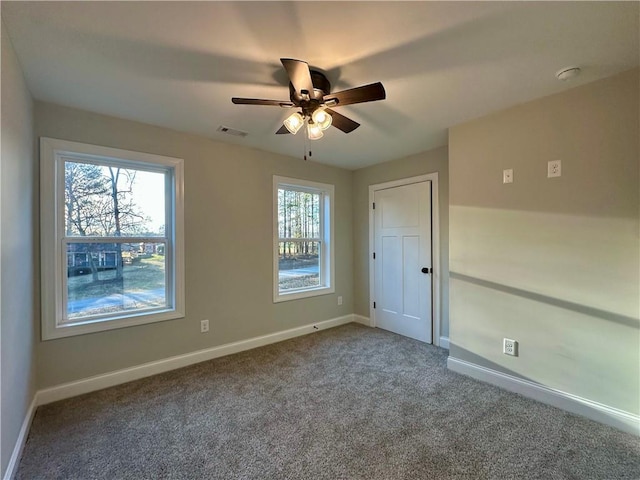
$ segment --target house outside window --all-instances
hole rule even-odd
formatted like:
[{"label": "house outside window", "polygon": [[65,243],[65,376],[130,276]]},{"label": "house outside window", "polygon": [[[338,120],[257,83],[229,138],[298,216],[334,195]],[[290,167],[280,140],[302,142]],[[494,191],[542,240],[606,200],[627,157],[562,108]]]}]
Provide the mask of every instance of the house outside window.
[{"label": "house outside window", "polygon": [[320,183],[278,176],[274,176],[273,186],[274,198],[274,302],[279,302],[332,293],[335,291],[334,282],[333,211],[334,186]]},{"label": "house outside window", "polygon": [[41,197],[42,335],[44,340],[184,317],[183,194],[183,163],[181,159],[47,138],[41,138]]}]

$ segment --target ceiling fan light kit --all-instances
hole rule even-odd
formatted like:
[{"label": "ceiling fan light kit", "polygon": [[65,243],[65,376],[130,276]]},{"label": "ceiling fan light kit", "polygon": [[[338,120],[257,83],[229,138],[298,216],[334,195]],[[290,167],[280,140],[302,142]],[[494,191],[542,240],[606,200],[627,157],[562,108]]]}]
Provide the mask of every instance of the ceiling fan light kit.
[{"label": "ceiling fan light kit", "polygon": [[332,125],[345,133],[349,133],[358,128],[360,124],[330,109],[336,107],[386,99],[386,94],[383,85],[379,82],[338,92],[330,93],[330,83],[324,74],[316,70],[311,70],[306,62],[299,60],[282,58],[281,61],[289,77],[290,101],[257,99],[232,97],[233,104],[279,106],[285,108],[297,107],[301,109],[288,117],[276,134],[296,134],[306,122],[307,137],[312,140],[319,139],[324,135],[323,131],[327,129]]},{"label": "ceiling fan light kit", "polygon": [[295,135],[300,129],[304,124],[304,117],[300,113],[296,112],[291,115],[284,121],[284,125],[290,133]]},{"label": "ceiling fan light kit", "polygon": [[309,122],[307,125],[307,130],[308,138],[311,140],[316,140],[322,138],[324,134],[322,129],[319,124]]},{"label": "ceiling fan light kit", "polygon": [[332,122],[332,117],[323,108],[319,108],[314,111],[312,115],[312,119],[313,123],[317,124],[322,130],[326,130],[331,126]]},{"label": "ceiling fan light kit", "polygon": [[289,116],[283,123],[283,124],[290,133],[295,135],[305,123],[305,120],[307,123],[307,135],[310,140],[315,140],[320,138],[324,135],[323,131],[329,128],[332,123],[332,117],[323,108],[318,108],[313,113],[310,118],[304,116],[300,113],[296,112]]}]

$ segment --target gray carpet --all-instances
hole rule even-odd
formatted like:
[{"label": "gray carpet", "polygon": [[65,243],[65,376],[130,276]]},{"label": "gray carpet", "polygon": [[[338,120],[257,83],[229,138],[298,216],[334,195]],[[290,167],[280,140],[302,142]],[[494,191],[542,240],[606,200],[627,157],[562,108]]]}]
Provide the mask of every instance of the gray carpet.
[{"label": "gray carpet", "polygon": [[55,403],[38,408],[16,478],[21,479],[457,479],[640,479],[640,439],[446,370],[447,351],[383,331],[351,324]]}]

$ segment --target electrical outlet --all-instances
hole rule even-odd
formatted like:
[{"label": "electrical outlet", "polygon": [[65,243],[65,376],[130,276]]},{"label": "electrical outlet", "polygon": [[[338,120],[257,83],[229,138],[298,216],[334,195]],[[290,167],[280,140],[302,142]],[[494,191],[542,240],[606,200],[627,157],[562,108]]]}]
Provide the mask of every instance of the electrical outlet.
[{"label": "electrical outlet", "polygon": [[504,338],[503,341],[503,353],[507,355],[516,356],[518,356],[518,342],[514,340],[506,338]]},{"label": "electrical outlet", "polygon": [[201,333],[205,333],[209,331],[209,320],[207,319],[203,320],[202,319],[200,323]]},{"label": "electrical outlet", "polygon": [[548,161],[548,178],[555,177],[560,177],[561,175],[561,160],[556,160],[552,161]]},{"label": "electrical outlet", "polygon": [[342,296],[338,296],[337,299],[337,303],[339,306],[343,304],[343,298]]},{"label": "electrical outlet", "polygon": [[513,183],[513,169],[506,169],[504,170],[503,171],[503,183],[505,184],[509,183]]}]

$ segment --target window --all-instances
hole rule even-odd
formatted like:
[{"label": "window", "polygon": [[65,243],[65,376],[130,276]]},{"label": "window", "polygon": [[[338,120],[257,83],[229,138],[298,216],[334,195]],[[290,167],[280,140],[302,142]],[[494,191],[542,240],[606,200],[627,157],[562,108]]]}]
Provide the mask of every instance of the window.
[{"label": "window", "polygon": [[334,187],[330,185],[289,178],[274,176],[274,302],[284,301],[330,293],[334,293],[333,216],[333,201]]},{"label": "window", "polygon": [[42,331],[44,340],[184,317],[183,200],[182,177],[183,163],[180,159],[46,138],[41,138],[41,215]]}]

